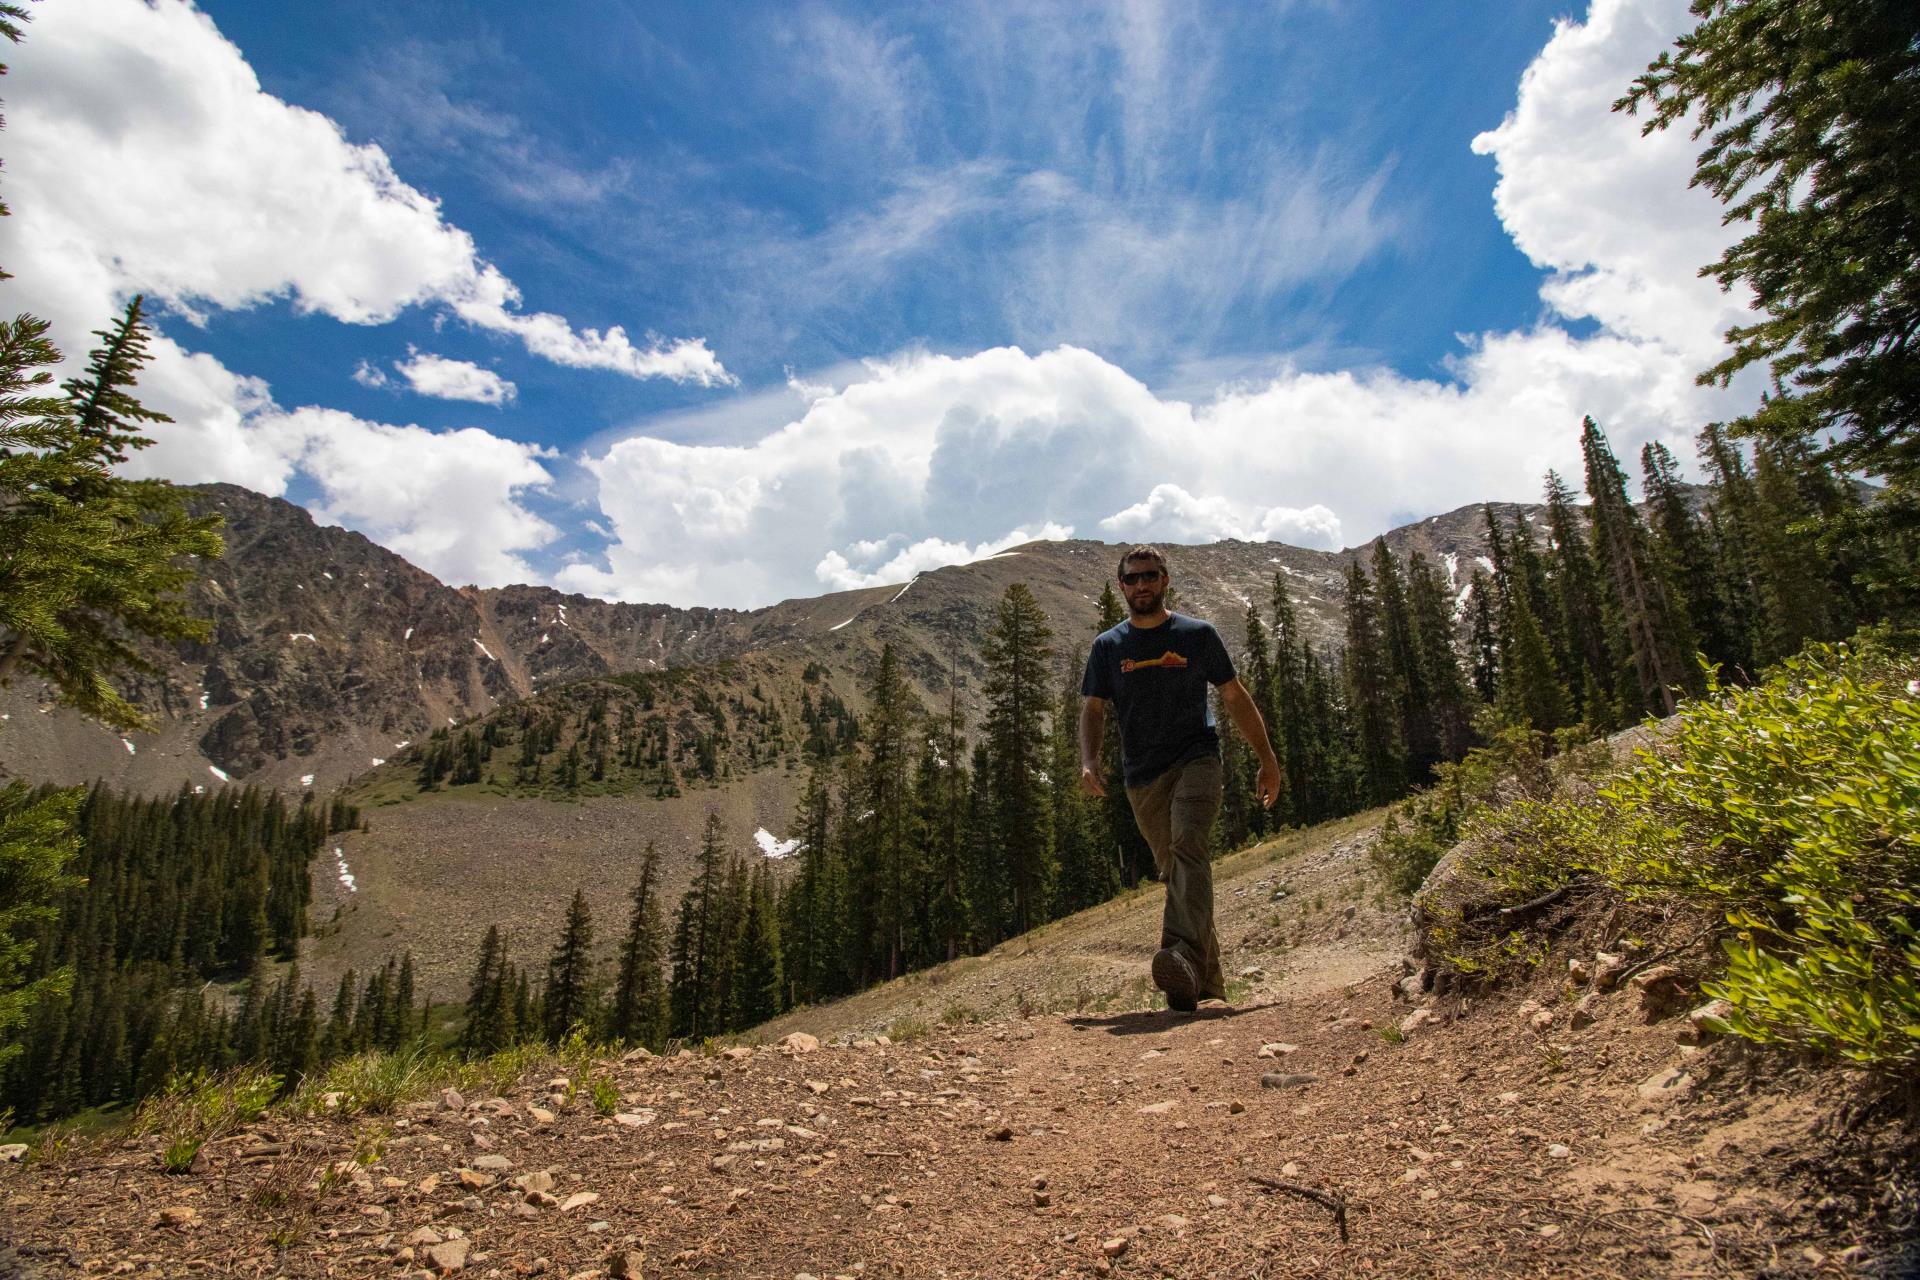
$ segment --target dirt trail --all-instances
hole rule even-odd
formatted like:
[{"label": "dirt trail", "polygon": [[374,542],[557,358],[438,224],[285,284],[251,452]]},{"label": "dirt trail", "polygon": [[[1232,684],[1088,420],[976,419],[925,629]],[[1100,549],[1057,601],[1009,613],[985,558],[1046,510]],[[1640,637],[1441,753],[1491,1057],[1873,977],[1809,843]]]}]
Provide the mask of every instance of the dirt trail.
[{"label": "dirt trail", "polygon": [[[1125,1006],[1143,959],[1136,936],[1146,895],[1039,936],[1030,949],[786,1020],[824,1037],[886,1023],[908,1036],[595,1063],[585,1070],[618,1088],[617,1114],[597,1115],[586,1079],[527,1079],[500,1096],[420,1102],[396,1116],[289,1120],[256,1126],[211,1145],[204,1172],[166,1177],[157,1137],[78,1151],[0,1172],[0,1239],[20,1273],[257,1276],[460,1275],[835,1277],[1712,1275],[1848,1274],[1859,1206],[1838,1201],[1816,1212],[1809,1176],[1787,1157],[1819,1154],[1810,1086],[1834,1076],[1736,1077],[1722,1051],[1678,1047],[1671,1022],[1647,1025],[1627,991],[1600,1000],[1595,1023],[1575,1031],[1552,984],[1470,1006],[1438,1007],[1403,1035],[1410,1008],[1391,997],[1399,939],[1390,910],[1336,893],[1364,867],[1365,828],[1239,858],[1220,882],[1230,957],[1250,974],[1235,1006],[1186,1016]],[[1327,1206],[1271,1184],[1287,1182],[1345,1202],[1350,1237],[1343,1244]],[[965,1003],[985,1021],[929,1028],[924,1010]]]}]

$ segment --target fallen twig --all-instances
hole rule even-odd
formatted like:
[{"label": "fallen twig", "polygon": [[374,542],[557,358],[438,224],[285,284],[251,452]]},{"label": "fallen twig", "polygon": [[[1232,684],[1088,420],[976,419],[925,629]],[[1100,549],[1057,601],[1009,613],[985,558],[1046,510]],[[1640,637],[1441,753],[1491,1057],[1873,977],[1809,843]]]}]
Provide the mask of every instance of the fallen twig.
[{"label": "fallen twig", "polygon": [[1343,1194],[1288,1181],[1268,1178],[1258,1174],[1249,1176],[1251,1181],[1262,1187],[1312,1201],[1330,1210],[1334,1216],[1334,1220],[1341,1242],[1346,1244],[1349,1239],[1347,1220],[1347,1202]]}]

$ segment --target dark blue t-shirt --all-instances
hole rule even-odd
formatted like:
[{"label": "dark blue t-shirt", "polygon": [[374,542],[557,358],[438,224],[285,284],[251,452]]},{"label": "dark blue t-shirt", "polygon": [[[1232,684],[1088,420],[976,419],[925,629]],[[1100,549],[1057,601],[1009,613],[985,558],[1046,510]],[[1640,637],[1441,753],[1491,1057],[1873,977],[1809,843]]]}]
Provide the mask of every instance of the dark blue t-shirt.
[{"label": "dark blue t-shirt", "polygon": [[1126,620],[1095,638],[1082,681],[1082,695],[1105,699],[1113,705],[1120,731],[1125,783],[1131,787],[1145,784],[1174,766],[1218,750],[1219,741],[1206,686],[1223,684],[1236,677],[1232,661],[1214,626],[1204,621],[1171,612],[1166,622],[1151,628],[1138,628]]}]

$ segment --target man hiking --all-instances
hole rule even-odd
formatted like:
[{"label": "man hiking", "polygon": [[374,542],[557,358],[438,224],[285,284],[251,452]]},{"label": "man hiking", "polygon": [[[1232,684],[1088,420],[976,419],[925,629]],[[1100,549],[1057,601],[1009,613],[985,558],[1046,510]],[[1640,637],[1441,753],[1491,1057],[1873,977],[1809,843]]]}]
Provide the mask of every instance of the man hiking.
[{"label": "man hiking", "polygon": [[1207,694],[1208,685],[1219,687],[1223,706],[1259,758],[1258,798],[1268,808],[1276,801],[1283,777],[1259,710],[1242,683],[1214,626],[1165,609],[1170,578],[1164,556],[1152,546],[1135,546],[1122,557],[1117,576],[1130,616],[1094,639],[1083,678],[1080,726],[1081,786],[1088,795],[1106,796],[1100,760],[1107,705],[1113,704],[1119,720],[1125,788],[1139,829],[1150,847],[1167,889],[1160,946],[1150,970],[1172,1010],[1191,1013],[1201,1000],[1225,1000],[1225,987],[1214,920],[1209,834],[1222,800],[1222,767],[1218,736]]}]

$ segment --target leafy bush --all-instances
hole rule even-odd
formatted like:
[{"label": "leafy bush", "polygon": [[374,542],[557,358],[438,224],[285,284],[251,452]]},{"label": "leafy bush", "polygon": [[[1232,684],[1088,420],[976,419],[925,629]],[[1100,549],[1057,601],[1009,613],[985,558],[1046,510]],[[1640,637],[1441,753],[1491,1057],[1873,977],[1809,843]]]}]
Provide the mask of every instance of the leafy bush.
[{"label": "leafy bush", "polygon": [[1870,637],[1855,645],[1814,646],[1777,667],[1763,684],[1747,689],[1724,689],[1710,678],[1707,694],[1683,709],[1677,731],[1656,750],[1646,750],[1593,794],[1517,804],[1468,820],[1465,829],[1485,842],[1484,862],[1521,885],[1590,872],[1632,897],[1681,899],[1725,917],[1727,969],[1705,989],[1732,1004],[1727,1029],[1753,1040],[1837,1055],[1899,1075],[1920,1071],[1920,697],[1920,660],[1890,652]]},{"label": "leafy bush", "polygon": [[592,1081],[591,1090],[594,1109],[600,1116],[611,1116],[617,1111],[620,1100],[620,1091],[611,1079],[605,1076],[596,1076]]},{"label": "leafy bush", "polygon": [[1544,736],[1523,726],[1499,729],[1487,746],[1472,749],[1460,762],[1438,765],[1436,783],[1393,808],[1383,823],[1370,857],[1389,889],[1408,896],[1418,890],[1440,858],[1462,838],[1462,823],[1469,814],[1499,799],[1550,795],[1553,776],[1548,764]]}]

